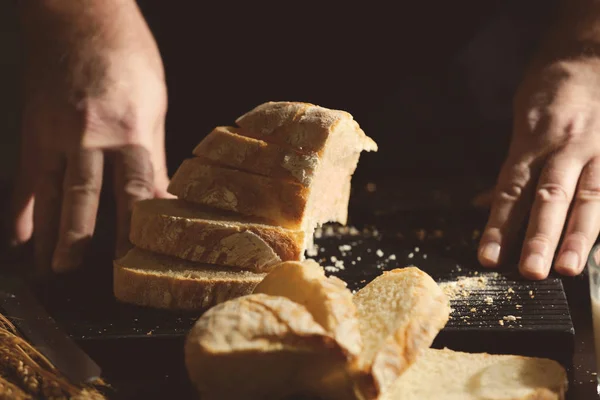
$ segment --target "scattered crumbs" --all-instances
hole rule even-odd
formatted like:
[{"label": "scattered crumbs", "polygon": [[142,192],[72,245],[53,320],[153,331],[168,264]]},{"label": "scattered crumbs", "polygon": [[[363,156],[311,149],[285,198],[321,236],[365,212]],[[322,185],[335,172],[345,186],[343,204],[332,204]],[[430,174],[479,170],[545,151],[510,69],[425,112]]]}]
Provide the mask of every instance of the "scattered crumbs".
[{"label": "scattered crumbs", "polygon": [[325,252],[326,248],[322,247],[320,248],[320,252]]},{"label": "scattered crumbs", "polygon": [[333,256],[331,256],[330,259],[331,262],[334,263],[337,261],[337,257]]},{"label": "scattered crumbs", "polygon": [[504,326],[504,321],[503,320],[499,320],[498,322],[500,326]]},{"label": "scattered crumbs", "polygon": [[368,248],[367,251],[367,253],[371,253],[372,251],[372,249]]},{"label": "scattered crumbs", "polygon": [[486,304],[490,305],[493,304],[493,298],[490,296],[486,296],[484,300]]},{"label": "scattered crumbs", "polygon": [[471,310],[469,311],[474,313],[478,310],[474,307],[470,309]]},{"label": "scattered crumbs", "polygon": [[478,271],[474,271],[474,275],[478,275],[480,273]]},{"label": "scattered crumbs", "polygon": [[482,311],[485,315],[486,311],[484,308]]},{"label": "scattered crumbs", "polygon": [[512,287],[509,287],[507,291],[509,293],[514,293],[514,291]]},{"label": "scattered crumbs", "polygon": [[395,254],[391,254],[388,258],[390,260],[396,260],[396,256]]},{"label": "scattered crumbs", "polygon": [[427,259],[427,254],[424,254],[422,255],[423,259]]},{"label": "scattered crumbs", "polygon": [[326,266],[324,267],[325,271],[330,272],[339,272],[339,269],[334,266]]},{"label": "scattered crumbs", "polygon": [[516,307],[514,308],[521,309],[523,306],[519,304],[518,304],[514,306]]},{"label": "scattered crumbs", "polygon": [[315,244],[314,244],[308,249],[307,250],[307,256],[312,257],[314,257],[318,255],[319,249],[317,245]]},{"label": "scattered crumbs", "polygon": [[352,251],[352,246],[347,244],[343,245],[341,245],[338,247],[340,252]]},{"label": "scattered crumbs", "polygon": [[384,254],[382,250],[381,249],[377,249],[376,251],[376,255],[379,257],[383,257]]},{"label": "scattered crumbs", "polygon": [[353,294],[354,294],[358,291],[355,289],[354,289],[350,292]]},{"label": "scattered crumbs", "polygon": [[352,266],[353,265],[356,265],[356,261],[351,261]]},{"label": "scattered crumbs", "polygon": [[367,182],[366,188],[367,192],[372,193],[376,191],[377,189],[376,183],[370,182],[368,184]]},{"label": "scattered crumbs", "polygon": [[458,265],[456,265],[456,270],[459,272],[463,271],[462,270],[462,268]]},{"label": "scattered crumbs", "polygon": [[151,330],[147,332],[147,333],[145,334],[149,336],[153,334],[153,331]]},{"label": "scattered crumbs", "polygon": [[432,236],[435,238],[439,239],[444,237],[444,232],[442,230],[438,229],[437,229],[433,231]]},{"label": "scattered crumbs", "polygon": [[413,254],[412,252],[408,254],[408,258],[411,259],[414,257],[414,252]]},{"label": "scattered crumbs", "polygon": [[356,260],[359,261],[363,260],[362,259],[359,255]]},{"label": "scattered crumbs", "polygon": [[531,296],[533,295],[533,291],[531,289],[529,292],[530,297]]},{"label": "scattered crumbs", "polygon": [[453,281],[441,282],[439,285],[450,300],[456,299],[460,297],[469,297],[470,293],[486,289],[488,282],[487,276],[462,276]]},{"label": "scattered crumbs", "polygon": [[508,321],[509,321],[513,322],[517,320],[517,317],[516,317],[512,315],[508,315],[503,317],[503,320]]},{"label": "scattered crumbs", "polygon": [[420,250],[420,248],[419,247],[415,247],[414,250],[414,252],[418,253]]}]

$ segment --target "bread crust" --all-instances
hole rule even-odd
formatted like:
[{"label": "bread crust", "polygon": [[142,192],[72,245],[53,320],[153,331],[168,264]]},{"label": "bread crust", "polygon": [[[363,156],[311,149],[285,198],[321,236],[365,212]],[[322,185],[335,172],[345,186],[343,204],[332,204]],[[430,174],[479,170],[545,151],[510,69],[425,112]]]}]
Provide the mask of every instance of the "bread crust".
[{"label": "bread crust", "polygon": [[377,151],[377,144],[364,133],[353,119],[352,115],[345,111],[329,109],[308,103],[296,102],[268,102],[260,105],[236,119],[237,125],[241,128],[240,133],[252,137],[258,138],[269,142],[288,146],[303,152],[321,154],[330,134],[339,123],[347,123],[355,133],[355,143],[352,147],[358,147],[362,150],[371,151]]},{"label": "bread crust", "polygon": [[173,256],[192,261],[247,269],[259,272],[266,272],[282,261],[298,261],[304,258],[304,232],[284,229],[279,227],[260,223],[251,223],[252,219],[213,211],[197,211],[193,204],[178,199],[151,199],[136,202],[133,207],[131,223],[130,240],[135,246],[158,253]]},{"label": "bread crust", "polygon": [[217,166],[205,164],[203,160],[198,158],[192,158],[184,161],[171,179],[168,191],[180,198],[196,203],[217,208],[265,218],[275,225],[294,230],[303,230],[302,225],[309,193],[309,189],[297,183],[258,175]]},{"label": "bread crust", "polygon": [[[164,271],[156,270],[149,270],[143,265],[131,265],[125,257],[114,261],[113,266],[113,291],[115,296],[119,301],[132,304],[156,308],[174,310],[203,311],[215,305],[234,298],[250,294],[258,283],[264,278],[265,274],[246,272],[241,273],[234,279],[228,276],[219,277],[219,273],[215,274],[215,266],[196,264],[197,273],[193,275],[177,274],[169,273],[170,269],[165,266]],[[202,271],[206,272],[206,277],[201,277]],[[130,251],[138,251],[136,248]]]},{"label": "bread crust", "polygon": [[285,262],[278,265],[255,288],[254,293],[262,293],[275,296],[282,296],[306,307],[313,316],[316,322],[320,324],[352,357],[357,357],[362,349],[362,343],[352,294],[346,286],[346,283],[335,277],[326,277],[323,268],[313,260],[307,260],[303,262]]},{"label": "bread crust", "polygon": [[219,305],[210,310],[199,319],[186,338],[185,351],[185,362],[190,379],[203,399],[278,399],[304,391],[319,391],[320,387],[313,384],[305,385],[299,378],[304,377],[303,370],[315,367],[315,359],[334,360],[343,365],[345,358],[344,353],[304,307],[286,298],[259,294],[252,294]]}]

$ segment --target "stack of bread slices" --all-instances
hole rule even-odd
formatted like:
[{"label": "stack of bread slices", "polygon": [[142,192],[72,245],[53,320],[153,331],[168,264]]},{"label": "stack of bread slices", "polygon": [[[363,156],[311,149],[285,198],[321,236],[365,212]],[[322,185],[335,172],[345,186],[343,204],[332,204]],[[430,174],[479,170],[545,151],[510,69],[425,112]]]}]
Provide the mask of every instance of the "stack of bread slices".
[{"label": "stack of bread slices", "polygon": [[315,228],[327,222],[346,224],[352,177],[362,151],[377,151],[377,144],[364,133],[349,113],[299,102],[267,102],[236,119],[236,127],[217,127],[197,145],[191,158],[184,161],[174,175],[168,189],[178,199],[155,199],[136,202],[132,212],[130,240],[135,247],[114,263],[114,292],[117,299],[129,303],[167,309],[204,310],[229,299],[251,293],[268,272],[282,261],[303,261],[305,250],[312,245]]}]

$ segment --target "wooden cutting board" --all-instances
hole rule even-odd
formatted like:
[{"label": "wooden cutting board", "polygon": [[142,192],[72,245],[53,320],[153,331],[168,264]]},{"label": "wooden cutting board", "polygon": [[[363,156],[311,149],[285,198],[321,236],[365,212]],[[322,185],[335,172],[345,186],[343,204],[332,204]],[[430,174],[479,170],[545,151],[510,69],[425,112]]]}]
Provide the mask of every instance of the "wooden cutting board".
[{"label": "wooden cutting board", "polygon": [[[308,254],[325,266],[328,274],[335,275],[346,281],[351,290],[357,290],[386,270],[414,265],[429,273],[450,295],[453,310],[450,321],[436,339],[435,347],[448,347],[456,350],[519,354],[553,358],[568,367],[573,353],[574,330],[561,280],[555,276],[541,282],[524,281],[516,273],[516,263],[509,263],[500,271],[486,271],[479,266],[475,258],[477,241],[487,213],[468,206],[469,194],[463,190],[452,192],[443,188],[427,190],[414,188],[415,195],[388,184],[358,186],[353,195],[350,211],[352,228],[326,227],[317,234],[316,248]],[[58,279],[37,289],[38,295],[59,324],[107,371],[115,377],[138,375],[145,378],[182,372],[182,345],[184,336],[199,315],[195,313],[176,313],[120,304],[113,299],[111,284],[111,253],[101,249],[90,255],[90,264],[80,275]]]}]

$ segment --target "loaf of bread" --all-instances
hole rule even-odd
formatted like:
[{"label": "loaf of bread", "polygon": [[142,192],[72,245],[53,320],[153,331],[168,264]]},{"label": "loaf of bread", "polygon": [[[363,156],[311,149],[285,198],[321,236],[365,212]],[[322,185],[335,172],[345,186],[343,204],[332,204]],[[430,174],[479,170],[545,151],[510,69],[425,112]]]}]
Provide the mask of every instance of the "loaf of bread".
[{"label": "loaf of bread", "polygon": [[133,206],[130,235],[130,241],[137,247],[154,252],[196,262],[246,269],[258,272],[266,272],[281,261],[302,260],[305,252],[305,241],[304,232],[285,229],[278,226],[270,225],[262,218],[245,216],[215,209],[211,209],[176,199],[151,199],[137,202]]},{"label": "loaf of bread", "polygon": [[[350,114],[305,103],[270,101],[241,116],[237,127],[218,126],[192,152],[194,156],[182,163],[171,180],[168,190],[180,199],[140,201],[133,206],[130,240],[135,247],[128,255],[114,263],[114,292],[120,301],[161,308],[202,310],[221,301],[249,293],[264,275],[281,262],[303,260],[305,251],[312,245],[315,227],[329,220],[346,224],[352,177],[362,151],[377,151],[377,146],[360,128]],[[335,285],[334,280],[326,279],[318,285]],[[350,296],[338,299],[350,304]]]},{"label": "loaf of bread", "polygon": [[206,264],[195,263],[146,251],[138,248],[133,248],[123,257],[114,261],[113,276],[113,291],[117,300],[127,303],[156,308],[175,310],[188,310],[201,311],[228,300],[252,293],[256,285],[264,278],[265,274],[242,270],[236,271],[229,268]]}]

